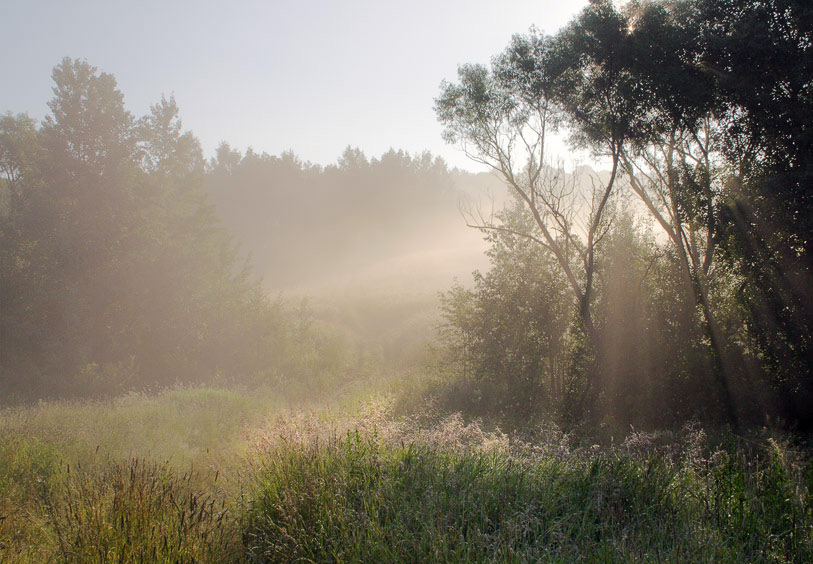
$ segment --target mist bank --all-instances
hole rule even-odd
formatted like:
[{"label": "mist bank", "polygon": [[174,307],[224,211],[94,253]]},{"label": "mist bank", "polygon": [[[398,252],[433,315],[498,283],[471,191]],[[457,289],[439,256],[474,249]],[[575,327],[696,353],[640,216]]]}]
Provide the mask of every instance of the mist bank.
[{"label": "mist bank", "polygon": [[210,163],[204,186],[224,225],[238,238],[267,290],[320,291],[361,283],[367,286],[393,285],[397,289],[437,291],[448,286],[454,277],[468,277],[471,271],[484,265],[482,253],[485,248],[482,234],[467,227],[460,210],[474,202],[495,200],[499,206],[508,197],[504,185],[491,173],[476,174],[448,168],[443,160],[428,153],[414,155],[392,149],[379,157],[368,158],[360,149],[348,147],[335,164],[323,166],[301,161],[292,151],[274,156],[248,149],[244,155],[223,143]]}]

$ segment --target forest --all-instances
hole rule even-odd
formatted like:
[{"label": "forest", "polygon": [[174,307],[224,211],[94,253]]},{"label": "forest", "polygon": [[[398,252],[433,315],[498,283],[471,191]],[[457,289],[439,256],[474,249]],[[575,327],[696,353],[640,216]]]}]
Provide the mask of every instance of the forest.
[{"label": "forest", "polygon": [[[376,157],[349,145],[334,165],[311,164],[290,151],[274,155],[222,142],[209,159],[193,133],[184,129],[176,98],[163,96],[142,117],[130,113],[115,77],[82,59],[64,58],[53,69],[50,114],[40,122],[23,113],[0,115],[0,562],[809,562],[813,557],[813,253],[813,4],[798,0],[593,0],[554,35],[534,28],[519,34],[488,65],[463,62],[430,101],[445,138],[486,172],[475,173],[448,166],[440,156],[392,149]],[[593,157],[591,165],[570,166],[551,152],[554,134]]]}]

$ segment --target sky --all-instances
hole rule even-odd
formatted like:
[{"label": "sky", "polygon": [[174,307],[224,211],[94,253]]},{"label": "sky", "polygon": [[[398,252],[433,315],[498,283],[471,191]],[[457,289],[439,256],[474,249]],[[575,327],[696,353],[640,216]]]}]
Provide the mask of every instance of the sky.
[{"label": "sky", "polygon": [[[129,111],[140,117],[163,95],[176,97],[184,127],[198,136],[208,157],[222,140],[243,151],[249,146],[259,153],[277,154],[291,149],[303,160],[324,165],[336,162],[346,146],[359,147],[369,156],[379,156],[391,147],[415,153],[427,150],[444,158],[450,165],[479,171],[456,147],[445,144],[432,106],[442,80],[454,80],[460,63],[487,63],[507,46],[513,34],[526,32],[531,25],[553,34],[587,4],[587,0],[421,0],[400,3],[385,0],[251,1],[214,2],[164,1],[3,0],[4,28],[0,36],[0,66],[4,77],[0,95],[0,112],[26,113],[40,120],[48,114],[47,102],[52,96],[51,70],[64,57],[80,58],[116,77]],[[567,145],[557,140],[551,150],[568,160],[586,161],[585,155],[566,155]]]}]

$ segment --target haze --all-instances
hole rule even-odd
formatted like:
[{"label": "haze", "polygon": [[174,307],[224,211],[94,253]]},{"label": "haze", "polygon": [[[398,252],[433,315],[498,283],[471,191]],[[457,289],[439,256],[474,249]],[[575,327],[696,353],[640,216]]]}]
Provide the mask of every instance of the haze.
[{"label": "haze", "polygon": [[2,9],[0,116],[0,561],[4,564],[166,562],[185,564],[596,562],[813,562],[813,4],[810,0],[644,0],[384,2],[41,2],[5,1]]}]

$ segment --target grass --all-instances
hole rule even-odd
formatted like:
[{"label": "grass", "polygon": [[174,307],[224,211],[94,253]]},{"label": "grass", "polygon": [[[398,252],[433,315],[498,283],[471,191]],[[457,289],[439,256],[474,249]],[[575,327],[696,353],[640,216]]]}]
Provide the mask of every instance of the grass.
[{"label": "grass", "polygon": [[[149,496],[156,492],[147,488],[162,485],[157,491],[168,491],[176,501],[191,495],[201,508],[206,500],[226,500],[227,479],[215,484],[214,476],[238,471],[237,463],[251,448],[246,439],[246,428],[257,426],[269,415],[281,410],[283,401],[270,391],[250,393],[210,388],[178,388],[153,396],[134,394],[108,401],[42,403],[36,406],[0,410],[0,562],[119,562],[113,549],[93,560],[85,550],[94,539],[107,543],[101,531],[117,531],[148,550],[155,539],[143,536],[150,531],[162,531],[177,514],[168,498],[157,497],[145,505],[131,505],[135,492]],[[150,527],[130,528],[130,524],[150,522]],[[65,547],[77,542],[76,555]],[[168,557],[168,561],[213,561],[205,559],[179,560]],[[137,561],[129,556],[120,561]]]},{"label": "grass", "polygon": [[233,442],[247,421],[261,417],[265,413],[279,410],[282,402],[269,393],[254,395],[228,390],[208,388],[178,388],[155,395],[132,394],[112,400],[75,402],[43,402],[37,406],[0,410],[0,430],[3,434],[30,438],[53,446],[69,459],[86,459],[98,449],[116,458],[131,456],[174,459],[180,463],[193,461],[208,449],[219,449]]},{"label": "grass", "polygon": [[745,438],[726,434],[711,440],[702,430],[689,428],[677,433],[632,433],[622,444],[591,445],[554,429],[528,429],[522,439],[452,416],[433,421],[395,417],[388,401],[366,401],[347,413],[348,403],[313,411],[285,410],[274,396],[208,389],[173,390],[153,397],[133,396],[109,402],[49,404],[0,412],[0,561],[21,564],[45,562],[226,562],[813,562],[813,469],[807,448],[764,432]]},{"label": "grass", "polygon": [[567,448],[559,441],[545,445],[518,444],[455,422],[450,425],[465,434],[480,433],[486,446],[479,449],[448,436],[420,436],[413,442],[356,433],[308,444],[286,441],[270,451],[257,471],[245,519],[243,538],[248,562],[792,562],[810,562],[813,557],[813,511],[809,500],[811,469],[809,461],[791,456],[792,451],[773,440],[758,448],[745,448],[742,444],[710,450],[698,433],[673,438],[667,449],[646,448],[639,434],[615,448]]},{"label": "grass", "polygon": [[231,521],[232,514],[223,497],[201,489],[197,484],[199,478],[191,471],[180,475],[165,464],[156,464],[134,458],[123,462],[111,461],[97,469],[88,472],[80,468],[69,469],[45,498],[50,528],[56,540],[56,559],[68,563],[103,562],[185,563],[200,562],[219,562],[232,559],[238,548],[236,529]]}]

